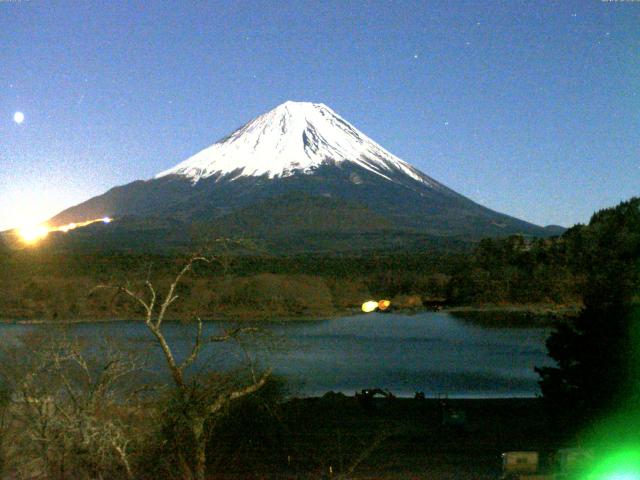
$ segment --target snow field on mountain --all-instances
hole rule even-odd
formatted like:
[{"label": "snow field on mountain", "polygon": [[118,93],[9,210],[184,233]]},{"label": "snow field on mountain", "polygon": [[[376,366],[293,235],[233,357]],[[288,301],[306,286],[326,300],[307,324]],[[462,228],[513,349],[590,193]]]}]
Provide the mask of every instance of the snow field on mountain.
[{"label": "snow field on mountain", "polygon": [[286,177],[296,173],[309,174],[325,162],[351,162],[392,182],[391,173],[401,173],[433,188],[439,188],[439,184],[389,152],[362,133],[324,104],[318,103],[288,101],[248,123],[217,143],[203,150],[172,168],[158,174],[155,178],[176,175],[187,177],[194,184],[200,180],[215,175],[223,176],[234,173],[234,179],[244,176]]}]

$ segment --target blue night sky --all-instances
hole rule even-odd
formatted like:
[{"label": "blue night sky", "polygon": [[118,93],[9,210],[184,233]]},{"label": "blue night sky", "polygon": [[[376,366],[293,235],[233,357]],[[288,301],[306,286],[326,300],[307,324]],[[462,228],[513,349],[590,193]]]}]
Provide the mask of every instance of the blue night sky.
[{"label": "blue night sky", "polygon": [[[486,206],[538,224],[587,222],[592,212],[640,193],[640,2],[598,0],[366,2],[245,2],[0,0],[0,230],[30,220],[41,220],[117,185],[148,178],[204,148],[247,121],[289,99],[325,103],[387,149],[453,189]],[[24,112],[24,122],[14,122],[14,112]]]}]

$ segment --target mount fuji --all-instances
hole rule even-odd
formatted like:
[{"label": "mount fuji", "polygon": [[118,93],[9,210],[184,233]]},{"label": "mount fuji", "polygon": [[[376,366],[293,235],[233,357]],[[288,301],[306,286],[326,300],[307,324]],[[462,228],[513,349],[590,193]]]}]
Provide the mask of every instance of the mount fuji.
[{"label": "mount fuji", "polygon": [[62,212],[48,222],[54,226],[109,216],[116,220],[107,227],[79,229],[68,237],[110,248],[134,248],[163,249],[189,246],[203,238],[238,236],[260,239],[279,251],[348,250],[418,246],[423,239],[474,240],[487,236],[503,236],[517,233],[532,236],[547,236],[557,232],[490,210],[457,193],[381,147],[324,104],[288,101],[251,121],[216,143],[149,180],[140,180],[118,187]]}]

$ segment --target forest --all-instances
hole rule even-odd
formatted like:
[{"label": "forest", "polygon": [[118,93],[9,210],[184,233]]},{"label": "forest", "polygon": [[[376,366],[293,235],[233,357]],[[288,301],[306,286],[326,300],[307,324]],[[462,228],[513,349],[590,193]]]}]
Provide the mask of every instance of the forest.
[{"label": "forest", "polygon": [[[315,318],[349,313],[371,298],[389,298],[396,309],[420,309],[436,303],[450,307],[523,306],[562,310],[580,305],[584,271],[581,251],[589,241],[588,228],[579,224],[558,237],[544,239],[515,236],[483,240],[470,246],[464,252],[428,249],[423,252],[383,251],[358,255],[307,255],[277,256],[255,253],[245,247],[234,250],[234,240],[226,240],[231,244],[210,254],[218,260],[208,265],[199,265],[181,287],[182,302],[171,312],[175,318],[183,318],[195,311],[204,318],[239,317]],[[94,291],[95,285],[131,283],[139,285],[148,277],[165,284],[186,258],[178,256],[145,255],[120,253],[90,254],[57,254],[35,249],[3,251],[0,255],[0,280],[5,287],[0,303],[0,319],[64,320],[129,318],[140,312],[137,307]]]}]

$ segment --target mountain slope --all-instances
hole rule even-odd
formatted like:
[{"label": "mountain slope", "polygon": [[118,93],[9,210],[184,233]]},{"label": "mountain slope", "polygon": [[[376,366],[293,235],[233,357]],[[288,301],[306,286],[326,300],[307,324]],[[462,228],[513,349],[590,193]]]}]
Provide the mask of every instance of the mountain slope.
[{"label": "mountain slope", "polygon": [[240,236],[281,237],[284,231],[304,231],[308,238],[321,233],[326,239],[330,231],[336,234],[356,234],[381,230],[435,236],[464,238],[472,240],[487,236],[500,236],[518,233],[546,237],[551,233],[543,228],[488,209],[455,192],[387,151],[324,105],[304,102],[287,102],[253,120],[213,145],[147,181],[138,181],[118,187],[62,212],[50,220],[52,224],[59,225],[107,216],[117,219],[125,216],[152,219],[173,219],[180,225],[210,226],[216,233],[226,230]]}]

